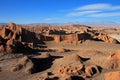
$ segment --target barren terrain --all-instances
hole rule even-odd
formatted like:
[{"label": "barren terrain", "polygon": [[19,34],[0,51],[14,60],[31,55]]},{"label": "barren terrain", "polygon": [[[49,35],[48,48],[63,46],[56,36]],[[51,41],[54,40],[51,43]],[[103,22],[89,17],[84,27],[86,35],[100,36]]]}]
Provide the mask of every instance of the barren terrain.
[{"label": "barren terrain", "polygon": [[0,80],[119,80],[120,78],[120,29],[118,28],[107,28],[91,27],[83,25],[69,25],[61,26],[39,25],[34,26],[22,25],[17,25],[14,23],[9,23],[9,25],[2,25],[0,32]]}]

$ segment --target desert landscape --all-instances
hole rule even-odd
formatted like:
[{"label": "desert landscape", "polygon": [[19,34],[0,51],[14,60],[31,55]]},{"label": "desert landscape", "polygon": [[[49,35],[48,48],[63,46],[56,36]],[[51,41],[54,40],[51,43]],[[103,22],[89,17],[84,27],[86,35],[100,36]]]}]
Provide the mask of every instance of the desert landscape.
[{"label": "desert landscape", "polygon": [[64,25],[60,26],[60,25],[56,26],[50,25],[19,25],[14,23],[10,23],[7,25],[1,25],[0,28],[0,80],[119,80],[120,78],[120,28],[113,28],[97,27],[93,27],[84,25],[76,24]]}]

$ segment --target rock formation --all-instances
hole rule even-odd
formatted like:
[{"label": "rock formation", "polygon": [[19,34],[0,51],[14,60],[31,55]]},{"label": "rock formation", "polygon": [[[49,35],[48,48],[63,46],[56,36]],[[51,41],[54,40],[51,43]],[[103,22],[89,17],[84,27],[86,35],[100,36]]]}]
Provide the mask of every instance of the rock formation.
[{"label": "rock formation", "polygon": [[16,62],[9,66],[11,67],[8,67],[12,69],[10,69],[12,72],[21,71],[25,73],[30,74],[34,72],[34,65],[32,61],[26,56],[22,56],[24,57],[20,58],[16,61],[14,61]]},{"label": "rock formation", "polygon": [[49,74],[42,76],[44,77],[39,78],[42,79],[54,79],[67,80],[65,79],[70,80],[74,80],[79,79],[77,80],[81,79],[79,80],[84,80],[88,77],[91,77],[95,75],[95,74],[99,74],[100,72],[100,70],[98,66],[96,65],[90,65],[88,66],[84,65],[84,61],[82,61],[82,58],[76,54],[73,54],[66,56],[63,58],[55,61],[60,64],[55,64],[58,66],[55,68],[54,69],[51,73],[51,75],[47,75]]},{"label": "rock formation", "polygon": [[[104,30],[104,27],[103,29],[99,28],[101,29],[98,28],[96,29],[83,25],[73,25],[59,26],[55,27],[57,26],[51,26],[47,25],[45,26],[39,25],[41,26],[37,25],[39,26],[29,27],[30,26],[25,27],[23,27],[29,31],[34,32],[36,35],[37,33],[37,39],[41,40],[42,41],[55,41],[57,43],[64,42],[72,44],[76,44],[85,42],[87,40],[97,40],[106,42],[111,43],[118,43],[118,41],[117,40],[112,38],[108,36],[106,35],[108,34],[103,34],[102,30]],[[35,37],[34,38],[35,40]]]},{"label": "rock formation", "polygon": [[[14,24],[16,23],[9,23],[9,24],[6,28],[4,25],[0,31],[0,51],[3,52],[4,52],[4,51],[8,53],[17,52],[23,51],[31,48],[31,50],[34,49],[35,45],[40,44],[45,42],[43,41],[55,41],[57,43],[63,42],[71,44],[73,44],[77,45],[77,44],[85,42],[87,40],[98,40],[110,43],[118,43],[118,41],[106,35],[101,33],[97,33],[97,31],[93,31],[92,28],[86,27],[80,26],[82,27],[75,25],[68,27],[70,28],[66,27],[48,27],[50,26],[46,27],[42,26],[43,27],[31,27],[30,29],[30,26],[25,26],[28,28],[22,27],[21,26]],[[71,29],[72,33],[68,33]],[[26,48],[28,49],[25,49]]]},{"label": "rock formation", "polygon": [[8,23],[10,24],[6,27],[3,27],[0,31],[0,41],[1,43],[0,44],[1,52],[14,53],[19,52],[23,52],[25,50],[29,49],[29,47],[23,44],[22,41],[22,34],[23,36],[22,32],[22,28],[19,26],[13,23]]},{"label": "rock formation", "polygon": [[56,43],[61,43],[59,42],[63,41],[67,43],[76,44],[78,44],[79,41],[81,43],[87,40],[91,40],[92,38],[90,34],[86,33],[78,33],[80,34],[73,33],[75,34],[62,35],[56,35],[54,38],[54,39]]},{"label": "rock formation", "polygon": [[96,39],[97,38],[99,40],[110,43],[117,43],[119,42],[115,39],[106,35],[100,33],[99,35],[93,37]]},{"label": "rock formation", "polygon": [[84,71],[82,71],[83,69],[83,65],[81,60],[79,56],[75,54],[74,54],[67,56],[62,59],[61,59],[57,62],[62,62],[58,65],[59,66],[55,68],[53,72],[54,75],[60,77],[62,79],[64,79],[69,76],[69,78],[72,76],[77,75],[75,76],[82,75],[80,74]]}]

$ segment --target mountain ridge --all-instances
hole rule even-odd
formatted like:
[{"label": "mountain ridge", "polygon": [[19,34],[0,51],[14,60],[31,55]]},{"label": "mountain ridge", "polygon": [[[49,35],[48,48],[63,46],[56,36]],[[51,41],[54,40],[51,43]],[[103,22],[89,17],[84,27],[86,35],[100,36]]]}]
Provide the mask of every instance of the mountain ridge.
[{"label": "mountain ridge", "polygon": [[[100,21],[102,22],[79,22],[71,23],[73,22],[69,23],[70,22],[66,23],[36,23],[22,24],[19,25],[28,25],[32,26],[39,25],[45,25],[56,26],[60,26],[69,25],[76,24],[89,26],[94,27],[106,27],[115,28],[120,27],[120,23],[113,22],[107,21],[109,22],[105,21]],[[0,23],[0,25],[7,25],[9,23]]]}]

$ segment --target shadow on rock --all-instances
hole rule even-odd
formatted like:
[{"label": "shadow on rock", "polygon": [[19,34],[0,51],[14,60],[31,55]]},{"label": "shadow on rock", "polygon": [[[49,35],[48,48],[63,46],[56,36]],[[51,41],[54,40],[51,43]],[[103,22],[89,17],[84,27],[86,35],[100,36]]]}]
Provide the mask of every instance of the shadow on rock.
[{"label": "shadow on rock", "polygon": [[53,61],[58,58],[62,58],[62,56],[50,56],[52,57],[42,58],[31,58],[32,61],[34,65],[34,69],[35,69],[33,73],[37,73],[48,69],[53,65]]}]

